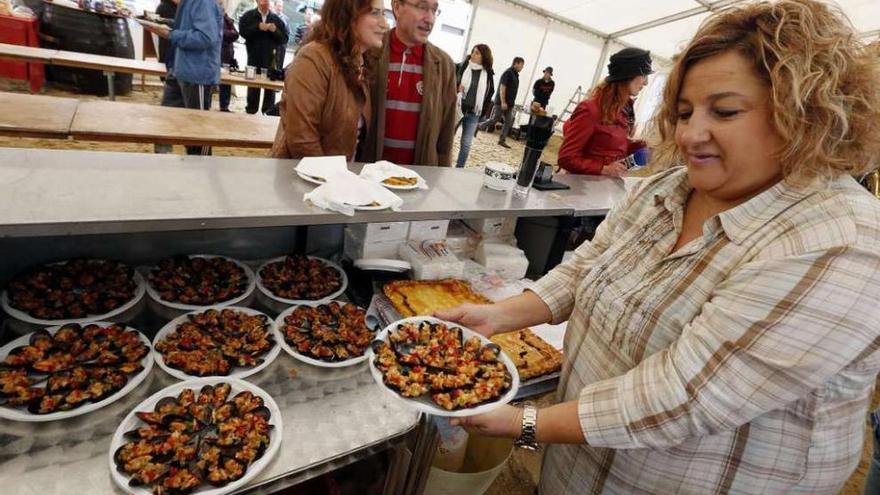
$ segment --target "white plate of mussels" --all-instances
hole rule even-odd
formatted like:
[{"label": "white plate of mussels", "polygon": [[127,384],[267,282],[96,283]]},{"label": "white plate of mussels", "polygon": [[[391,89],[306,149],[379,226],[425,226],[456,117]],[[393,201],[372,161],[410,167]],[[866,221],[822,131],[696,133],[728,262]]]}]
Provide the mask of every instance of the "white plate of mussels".
[{"label": "white plate of mussels", "polygon": [[135,407],[123,420],[112,437],[108,458],[112,479],[124,491],[133,495],[150,495],[158,490],[206,495],[222,495],[239,490],[258,475],[271,461],[280,448],[283,428],[280,410],[271,396],[260,387],[238,379],[226,377],[210,377],[179,382],[154,394]]},{"label": "white plate of mussels", "polygon": [[[486,413],[514,399],[520,384],[519,375],[513,362],[497,345],[476,332],[461,325],[431,317],[417,316],[395,321],[380,332],[367,351],[367,358],[372,376],[382,390],[416,410],[437,416],[464,417]],[[438,362],[432,362],[432,349],[449,349],[457,346],[471,354],[454,364],[450,353],[441,354]],[[413,339],[394,342],[392,336],[411,324],[418,330]],[[434,339],[439,327],[449,328],[451,337]],[[465,368],[470,365],[477,366],[471,372]],[[383,350],[391,352],[384,355],[390,362],[383,359]],[[396,373],[389,372],[393,367]]]},{"label": "white plate of mussels", "polygon": [[[153,364],[152,348],[149,340],[134,328],[119,323],[96,321],[83,325],[72,323],[42,329],[20,337],[0,348],[0,418],[24,422],[45,422],[66,419],[84,415],[104,407],[127,395],[149,375]],[[115,325],[136,336],[141,345],[146,348],[146,353],[134,362],[120,362],[116,364],[98,364],[98,356],[86,360],[88,349],[75,350],[59,347],[54,338],[64,329],[63,341],[85,342],[82,332],[95,327],[108,328]],[[61,404],[48,409],[41,398],[35,397],[26,404],[11,406],[8,400],[14,397],[11,393],[3,394],[4,387],[11,391],[15,388],[14,380],[21,384],[28,383],[27,389],[39,389],[40,395],[55,396]],[[44,343],[47,347],[46,358],[27,366],[11,366],[9,360],[22,353],[30,352]],[[124,381],[117,377],[90,375],[99,368],[114,368],[126,377]],[[71,376],[74,369],[86,370],[82,377]],[[61,359],[60,354],[70,354],[72,360]],[[53,389],[58,393],[45,393]],[[94,385],[99,381],[104,385]],[[121,354],[118,349],[112,351]],[[107,341],[102,337],[101,343]]]}]

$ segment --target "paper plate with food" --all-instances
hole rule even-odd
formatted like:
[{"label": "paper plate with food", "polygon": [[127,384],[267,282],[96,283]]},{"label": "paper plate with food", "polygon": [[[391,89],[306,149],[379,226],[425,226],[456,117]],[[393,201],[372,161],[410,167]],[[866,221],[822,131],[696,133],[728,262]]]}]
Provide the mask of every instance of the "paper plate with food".
[{"label": "paper plate with food", "polygon": [[426,181],[416,172],[385,160],[374,163],[367,164],[361,169],[360,177],[373,182],[377,182],[389,189],[403,190],[422,189],[428,189]]}]

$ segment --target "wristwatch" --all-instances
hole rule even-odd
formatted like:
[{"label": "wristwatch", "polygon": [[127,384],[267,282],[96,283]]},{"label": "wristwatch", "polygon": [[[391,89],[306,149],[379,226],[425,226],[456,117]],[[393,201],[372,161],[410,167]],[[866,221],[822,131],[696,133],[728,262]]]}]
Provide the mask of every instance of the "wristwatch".
[{"label": "wristwatch", "polygon": [[533,403],[528,402],[523,405],[522,423],[520,435],[515,441],[514,446],[532,451],[536,451],[540,449],[539,445],[536,438],[537,428],[537,409]]}]

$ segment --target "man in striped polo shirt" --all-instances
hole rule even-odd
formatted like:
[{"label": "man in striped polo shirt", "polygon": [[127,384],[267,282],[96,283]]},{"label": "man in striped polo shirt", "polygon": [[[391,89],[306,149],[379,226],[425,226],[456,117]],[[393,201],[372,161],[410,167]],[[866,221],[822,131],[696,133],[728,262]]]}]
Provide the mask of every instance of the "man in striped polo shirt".
[{"label": "man in striped polo shirt", "polygon": [[450,57],[439,48],[427,42],[440,8],[438,0],[392,0],[392,8],[397,25],[386,37],[383,48],[369,53],[371,65],[374,69],[372,85],[373,118],[358,158],[364,161],[388,160],[403,165],[420,165],[451,166],[451,149],[454,136],[456,92],[455,83],[455,67]]}]

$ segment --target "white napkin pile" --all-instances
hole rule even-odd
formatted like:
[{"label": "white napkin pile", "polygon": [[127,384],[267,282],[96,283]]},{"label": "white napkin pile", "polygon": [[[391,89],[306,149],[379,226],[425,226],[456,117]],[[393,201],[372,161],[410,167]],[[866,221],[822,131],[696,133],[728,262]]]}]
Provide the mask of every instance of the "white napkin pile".
[{"label": "white napkin pile", "polygon": [[416,185],[417,189],[428,189],[426,181],[417,172],[400,166],[388,161],[382,160],[375,163],[365,164],[361,170],[360,177],[373,182],[380,183],[385,180],[392,177],[417,178],[418,181]]},{"label": "white napkin pile", "polygon": [[350,172],[346,171],[338,174],[328,176],[326,183],[309,192],[304,195],[304,201],[308,201],[319,207],[339,212],[352,217],[358,207],[368,207],[374,202],[379,204],[381,208],[390,208],[398,211],[404,202],[401,198],[377,183],[366,180]]},{"label": "white napkin pile", "polygon": [[328,181],[330,177],[344,173],[349,173],[345,156],[338,156],[314,157],[305,157],[300,160],[294,170],[301,174],[326,181]]}]

